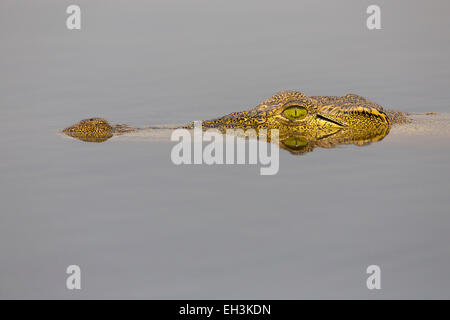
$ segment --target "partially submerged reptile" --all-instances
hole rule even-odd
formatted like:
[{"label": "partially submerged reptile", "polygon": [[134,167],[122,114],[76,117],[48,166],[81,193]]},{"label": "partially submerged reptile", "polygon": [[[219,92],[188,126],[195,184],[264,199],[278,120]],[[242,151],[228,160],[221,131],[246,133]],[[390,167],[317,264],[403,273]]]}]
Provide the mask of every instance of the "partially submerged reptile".
[{"label": "partially submerged reptile", "polygon": [[[219,118],[203,121],[202,125],[204,130],[214,128],[224,133],[228,129],[255,129],[256,135],[263,129],[279,129],[279,146],[294,153],[302,153],[310,151],[316,146],[325,147],[332,147],[339,144],[350,144],[363,145],[383,139],[389,132],[392,125],[411,122],[407,113],[384,109],[379,105],[355,94],[348,94],[344,96],[307,96],[300,92],[294,91],[281,91],[264,101],[254,108],[246,111],[232,113]],[[125,125],[112,125],[102,118],[93,118],[83,120],[63,130],[66,135],[88,142],[104,142],[113,136],[139,131],[161,129],[156,127],[136,128]],[[193,123],[177,126],[169,129],[184,128],[189,129],[193,128]]]}]

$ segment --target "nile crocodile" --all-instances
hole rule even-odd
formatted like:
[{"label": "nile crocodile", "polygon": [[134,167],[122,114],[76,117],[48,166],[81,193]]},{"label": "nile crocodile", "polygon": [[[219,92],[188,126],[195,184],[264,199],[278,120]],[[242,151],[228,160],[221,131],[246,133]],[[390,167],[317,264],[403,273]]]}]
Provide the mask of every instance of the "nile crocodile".
[{"label": "nile crocodile", "polygon": [[[408,123],[410,120],[407,113],[384,109],[379,105],[363,97],[353,94],[347,94],[343,96],[308,96],[298,91],[281,91],[262,102],[254,108],[246,111],[236,112],[215,119],[202,121],[203,130],[214,128],[224,133],[228,129],[254,129],[257,133],[263,129],[279,129],[279,146],[294,153],[302,153],[307,152],[317,146],[324,147],[332,147],[339,144],[350,144],[363,145],[383,139],[389,132],[392,125]],[[90,118],[81,121],[63,130],[66,135],[88,142],[103,142],[115,135],[119,135],[146,130],[158,129],[158,127],[152,127],[136,128],[121,124],[112,125],[102,118]],[[175,126],[169,129],[184,128],[189,129],[193,128],[193,122],[186,125]]]}]

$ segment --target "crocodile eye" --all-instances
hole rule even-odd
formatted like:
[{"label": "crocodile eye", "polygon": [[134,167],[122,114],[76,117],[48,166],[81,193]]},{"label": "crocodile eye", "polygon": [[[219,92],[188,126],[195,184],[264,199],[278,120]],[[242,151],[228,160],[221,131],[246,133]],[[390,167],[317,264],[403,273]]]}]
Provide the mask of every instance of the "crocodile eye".
[{"label": "crocodile eye", "polygon": [[284,116],[288,119],[293,121],[302,119],[307,115],[307,111],[304,107],[298,106],[290,106],[283,111]]},{"label": "crocodile eye", "polygon": [[296,150],[296,151],[300,150],[308,144],[308,143],[307,139],[301,136],[292,136],[281,142],[286,146],[286,147],[292,150]]}]

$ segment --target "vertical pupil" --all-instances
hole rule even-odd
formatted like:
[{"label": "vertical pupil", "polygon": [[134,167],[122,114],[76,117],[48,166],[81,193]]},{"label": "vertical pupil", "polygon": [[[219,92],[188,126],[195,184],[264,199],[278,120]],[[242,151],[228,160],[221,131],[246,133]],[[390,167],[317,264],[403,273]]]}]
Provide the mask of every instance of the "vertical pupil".
[{"label": "vertical pupil", "polygon": [[284,114],[286,117],[292,120],[297,120],[302,118],[306,116],[307,112],[305,108],[297,106],[292,106],[285,109]]}]

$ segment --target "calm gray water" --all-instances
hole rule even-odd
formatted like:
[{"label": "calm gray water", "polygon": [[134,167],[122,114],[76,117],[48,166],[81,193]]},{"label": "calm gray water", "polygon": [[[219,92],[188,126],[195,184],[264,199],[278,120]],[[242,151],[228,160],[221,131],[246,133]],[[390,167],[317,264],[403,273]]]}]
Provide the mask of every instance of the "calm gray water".
[{"label": "calm gray water", "polygon": [[[375,1],[381,6],[382,30],[369,31],[365,24],[367,6],[374,1],[226,1],[76,1],[82,8],[82,30],[70,31],[65,28],[66,8],[73,1],[0,1],[0,147],[0,298],[285,298],[450,298],[450,194],[450,144],[447,137],[390,134],[381,142],[365,147],[348,146],[332,149],[318,149],[301,157],[280,151],[280,172],[274,176],[260,176],[258,165],[174,166],[170,160],[171,142],[141,141],[112,141],[96,144],[61,138],[57,131],[83,118],[100,115],[111,121],[137,125],[176,123],[214,117],[254,106],[280,89],[297,89],[309,95],[342,95],[349,92],[360,94],[386,107],[413,112],[450,112],[450,3],[446,1]],[[66,290],[66,268],[73,263],[82,269],[82,290]],[[381,266],[381,290],[366,289],[366,267],[373,264]]]}]

